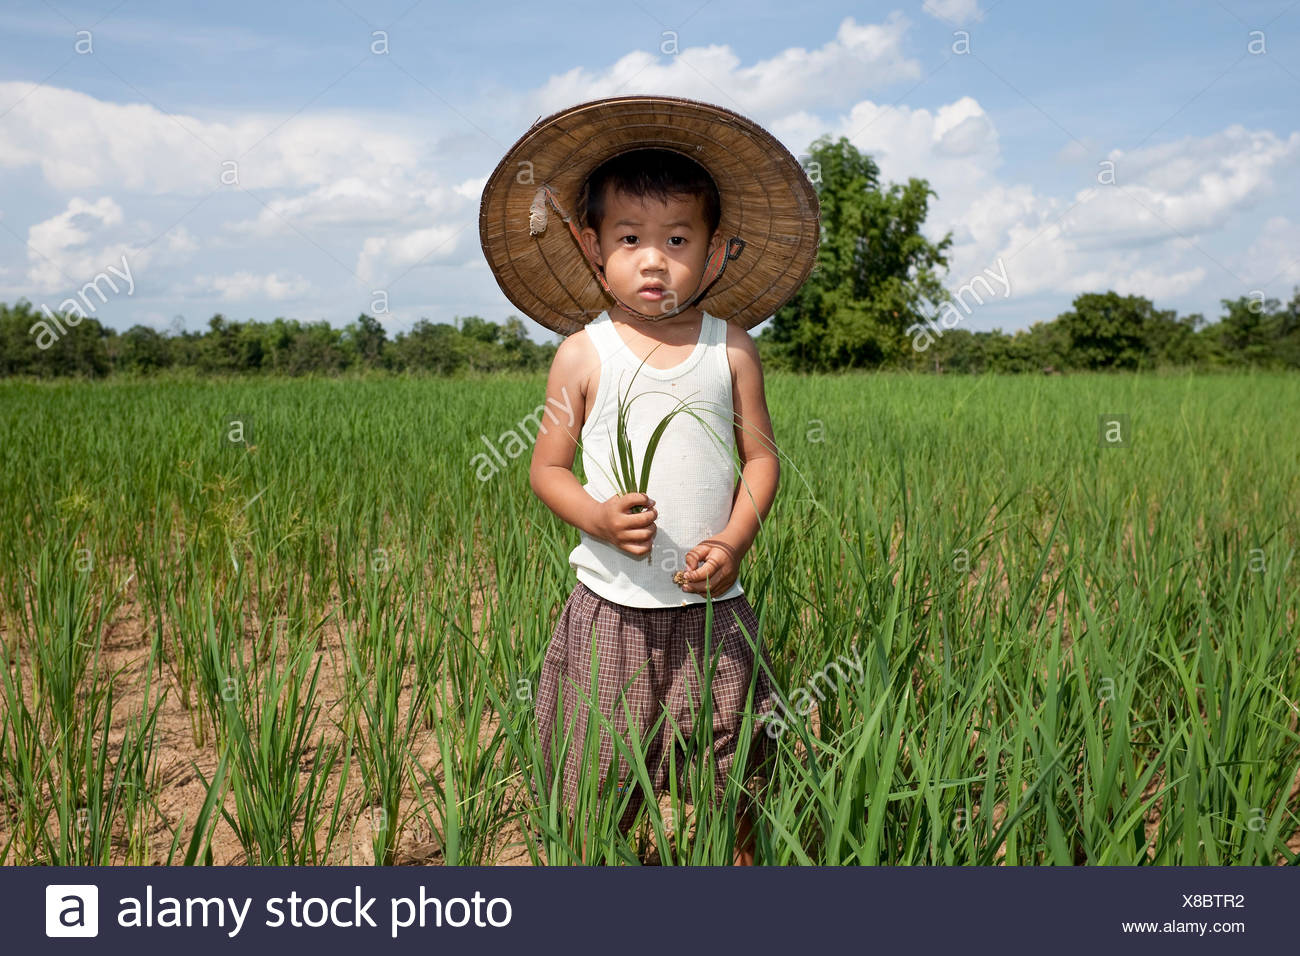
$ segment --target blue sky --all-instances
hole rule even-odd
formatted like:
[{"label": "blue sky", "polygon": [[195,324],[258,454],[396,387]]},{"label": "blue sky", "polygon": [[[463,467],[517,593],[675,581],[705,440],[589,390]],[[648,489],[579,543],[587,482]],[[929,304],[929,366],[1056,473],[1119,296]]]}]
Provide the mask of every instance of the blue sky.
[{"label": "blue sky", "polygon": [[[1081,291],[1144,293],[1161,307],[1219,317],[1219,300],[1257,292],[1287,301],[1300,277],[1300,3],[1289,0],[1073,4],[999,0],[863,3],[678,0],[558,4],[413,2],[225,3],[208,11],[149,1],[7,3],[0,15],[0,301],[58,305],[110,266],[128,264],[134,287],[95,304],[95,316],[113,327],[204,328],[215,311],[232,319],[288,317],[343,325],[387,293],[389,332],[473,313],[498,322],[517,312],[496,286],[478,246],[477,214],[482,185],[500,157],[537,117],[600,95],[665,92],[718,103],[763,123],[797,156],[820,134],[844,135],[875,158],[887,183],[925,177],[936,191],[925,232],[955,237],[945,284],[955,290],[986,270],[1005,273],[1011,285],[962,314],[964,328],[1014,330],[1062,312]],[[372,53],[373,31],[387,31],[387,52]],[[1114,184],[1098,182],[1103,163],[1113,164]],[[676,31],[676,53],[662,53],[667,31]],[[534,339],[555,337],[528,319]]]}]

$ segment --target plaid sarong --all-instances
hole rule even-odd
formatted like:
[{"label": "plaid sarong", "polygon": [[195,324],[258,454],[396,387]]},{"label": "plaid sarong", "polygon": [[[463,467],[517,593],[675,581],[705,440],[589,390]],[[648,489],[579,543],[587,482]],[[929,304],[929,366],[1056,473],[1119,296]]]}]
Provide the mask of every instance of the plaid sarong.
[{"label": "plaid sarong", "polygon": [[[691,737],[702,703],[700,687],[711,663],[705,659],[705,604],[699,602],[673,608],[635,608],[605,600],[579,581],[559,615],[542,667],[536,709],[548,795],[554,778],[554,765],[570,727],[573,732],[563,768],[561,798],[572,808],[581,778],[595,772],[602,788],[616,750],[610,735],[601,727],[598,766],[583,763],[588,721],[587,698],[593,698],[624,739],[628,739],[625,700],[644,749],[646,766],[656,794],[669,790],[670,757],[676,765],[680,792],[690,796],[683,745]],[[755,658],[752,644],[758,646],[768,669],[759,668],[749,712],[753,714],[750,773],[766,770],[773,744],[757,717],[774,710],[774,696],[768,674],[772,667],[759,638],[758,618],[744,595],[714,603],[710,649],[716,664],[713,674],[712,754],[715,794],[721,795],[736,755]],[[627,770],[627,760],[620,754],[618,780],[635,791],[619,824],[626,833],[646,796]],[[596,644],[598,679],[596,694],[592,694],[592,639]],[[557,706],[563,691],[564,727],[558,727]]]}]

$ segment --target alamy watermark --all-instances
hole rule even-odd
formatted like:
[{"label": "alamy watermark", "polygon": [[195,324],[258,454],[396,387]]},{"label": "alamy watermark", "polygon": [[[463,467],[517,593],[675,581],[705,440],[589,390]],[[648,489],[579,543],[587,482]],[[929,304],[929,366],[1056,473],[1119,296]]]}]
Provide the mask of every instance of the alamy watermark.
[{"label": "alamy watermark", "polygon": [[[942,336],[944,329],[952,329],[963,318],[951,301],[944,303],[938,320],[943,329],[932,323],[930,325],[920,324],[915,327],[912,344],[914,349],[919,352],[925,351],[933,343],[934,339]],[[958,288],[954,297],[968,315],[972,310],[963,297],[968,291],[978,305],[984,305],[984,300],[975,288],[975,283],[982,283],[990,298],[995,296],[995,291],[983,275],[976,275],[973,279]],[[1001,256],[996,260],[1000,270],[1000,274],[987,268],[982,270],[1004,286],[1004,298],[1010,298],[1011,286]],[[947,321],[951,315],[952,321]]]},{"label": "alamy watermark", "polygon": [[[553,409],[547,407],[548,402],[568,414],[568,428],[576,424],[571,400],[567,393],[567,387],[561,387],[563,404],[550,396],[529,415],[525,416],[517,425],[517,429],[509,429],[499,435],[497,440],[511,459],[517,458],[526,451],[529,442],[535,441],[537,431],[546,432],[546,426],[541,420],[543,412],[551,417],[552,421],[558,424],[559,420]],[[506,461],[497,447],[484,433],[479,438],[486,445],[491,456],[486,452],[480,452],[471,457],[471,465],[478,462],[474,472],[481,482],[486,481],[506,466]],[[534,433],[530,436],[524,425],[531,421],[534,426]]]},{"label": "alamy watermark", "polygon": [[[47,317],[32,325],[28,333],[35,336],[38,349],[45,350],[55,343],[66,331],[65,325],[74,327],[96,310],[86,291],[91,290],[100,297],[100,304],[106,303],[108,298],[98,285],[102,281],[106,282],[114,294],[118,293],[118,286],[106,272],[100,272],[81,288],[77,298],[68,297],[59,304],[61,315],[57,315],[43,302],[40,307]],[[113,266],[108,266],[106,271],[129,284],[126,294],[132,296],[135,285],[126,256],[121,256],[123,271],[119,271]]]},{"label": "alamy watermark", "polygon": [[855,673],[858,680],[862,680],[864,669],[860,649],[854,644],[851,648],[853,655],[852,659],[842,654],[813,676],[806,685],[798,688],[789,696],[789,702],[782,699],[778,693],[774,694],[776,701],[774,708],[760,715],[759,719],[766,724],[766,733],[773,739],[778,738],[796,720],[794,715],[807,716],[814,709],[813,695],[819,700],[824,700],[826,696],[817,682],[822,681],[831,695],[836,694],[838,688],[849,682],[849,676],[838,662],[843,662],[844,666]]}]

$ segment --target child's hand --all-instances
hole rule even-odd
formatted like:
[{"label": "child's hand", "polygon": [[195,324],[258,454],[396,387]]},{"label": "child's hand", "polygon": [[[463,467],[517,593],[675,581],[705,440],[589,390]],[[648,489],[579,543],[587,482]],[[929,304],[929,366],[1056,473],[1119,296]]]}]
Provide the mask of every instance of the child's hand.
[{"label": "child's hand", "polygon": [[[652,540],[657,529],[654,522],[658,515],[653,502],[646,494],[637,492],[614,496],[599,504],[596,522],[596,536],[630,554],[642,556],[650,552]],[[648,509],[634,513],[630,510],[639,506]]]},{"label": "child's hand", "polygon": [[686,583],[680,586],[684,592],[717,596],[726,592],[737,580],[739,562],[733,545],[714,538],[702,542],[687,552],[684,560],[689,570],[685,572]]}]

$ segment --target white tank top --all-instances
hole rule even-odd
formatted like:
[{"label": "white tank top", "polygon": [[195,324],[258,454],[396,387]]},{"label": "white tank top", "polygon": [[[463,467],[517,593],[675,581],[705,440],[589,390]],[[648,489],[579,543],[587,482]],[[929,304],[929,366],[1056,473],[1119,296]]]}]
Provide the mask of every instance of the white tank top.
[{"label": "white tank top", "polygon": [[[581,543],[570,553],[569,562],[578,580],[604,599],[627,606],[646,608],[674,607],[706,601],[705,595],[685,592],[672,579],[674,572],[688,570],[684,555],[700,542],[721,532],[729,522],[737,480],[731,376],[726,350],[726,321],[704,312],[698,344],[688,358],[670,369],[657,369],[641,362],[623,341],[607,311],[588,323],[586,332],[600,355],[601,369],[592,413],[581,429],[582,462],[587,481],[583,488],[598,502],[618,493],[610,452],[616,447],[618,399],[624,393],[632,402],[628,416],[628,433],[639,480],[649,438],[660,421],[684,399],[709,427],[686,412],[677,413],[663,433],[653,458],[646,494],[657,503],[656,532],[649,555],[635,556],[581,531]],[[743,595],[738,579],[726,592],[712,596],[715,602]]]}]

